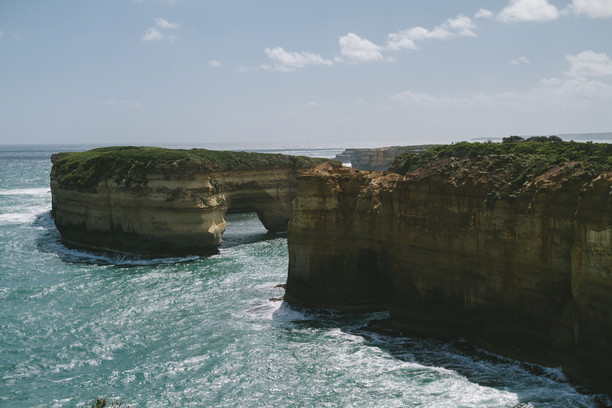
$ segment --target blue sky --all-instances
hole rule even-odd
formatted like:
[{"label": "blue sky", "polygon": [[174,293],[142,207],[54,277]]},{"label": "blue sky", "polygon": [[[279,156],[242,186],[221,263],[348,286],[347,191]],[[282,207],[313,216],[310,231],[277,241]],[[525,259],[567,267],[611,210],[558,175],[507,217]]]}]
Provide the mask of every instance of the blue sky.
[{"label": "blue sky", "polygon": [[215,143],[336,146],[442,143],[484,137],[612,131],[612,0],[463,0],[401,1],[175,0],[0,0],[0,143],[95,143],[106,144]]}]

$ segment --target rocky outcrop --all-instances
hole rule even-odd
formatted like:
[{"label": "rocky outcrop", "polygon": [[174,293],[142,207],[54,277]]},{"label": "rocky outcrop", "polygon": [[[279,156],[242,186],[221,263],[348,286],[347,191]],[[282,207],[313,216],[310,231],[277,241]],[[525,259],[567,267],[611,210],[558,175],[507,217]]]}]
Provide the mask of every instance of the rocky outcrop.
[{"label": "rocky outcrop", "polygon": [[[86,153],[73,157],[60,154],[53,157],[54,165],[51,175],[52,213],[57,227],[65,241],[71,245],[115,250],[138,254],[160,256],[215,253],[222,240],[222,235],[226,226],[225,215],[228,210],[250,209],[256,212],[264,226],[271,232],[285,231],[291,210],[291,203],[297,193],[296,177],[306,166],[314,164],[309,159],[293,160],[270,158],[261,154],[237,153],[228,152],[229,157],[220,157],[227,165],[205,162],[199,157],[174,157],[175,152],[161,151],[173,155],[172,160],[145,163],[143,157],[135,157],[136,152],[122,151],[123,157],[112,151],[103,151],[91,159]],[[237,165],[233,162],[238,154],[246,158],[245,164]],[[67,161],[76,158],[77,164]],[[255,164],[249,169],[249,160]],[[83,179],[89,172],[91,177]]]},{"label": "rocky outcrop", "polygon": [[505,195],[495,191],[486,170],[465,174],[447,161],[444,166],[417,170],[405,175],[356,171],[330,163],[320,165],[299,177],[299,191],[288,227],[289,272],[285,299],[290,302],[349,310],[389,310],[393,326],[424,334],[463,336],[491,350],[522,359],[562,367],[571,377],[612,395],[612,172],[591,176],[575,171],[573,163],[563,164],[538,177],[522,182],[518,191]]},{"label": "rocky outcrop", "polygon": [[350,163],[352,168],[363,170],[384,171],[390,167],[396,157],[407,152],[420,153],[436,145],[417,145],[413,146],[396,146],[376,148],[353,148],[347,149],[343,152],[337,155],[335,159],[344,163]]}]

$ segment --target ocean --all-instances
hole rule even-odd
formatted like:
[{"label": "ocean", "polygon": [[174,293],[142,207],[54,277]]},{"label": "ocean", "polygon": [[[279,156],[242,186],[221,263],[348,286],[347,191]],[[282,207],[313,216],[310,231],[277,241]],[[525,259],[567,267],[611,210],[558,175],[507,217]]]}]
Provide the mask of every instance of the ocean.
[{"label": "ocean", "polygon": [[[377,329],[374,321],[388,317],[386,313],[358,315],[329,310],[294,307],[276,299],[284,294],[277,285],[286,281],[288,261],[286,235],[267,233],[254,213],[228,214],[228,225],[219,254],[207,257],[145,259],[70,249],[63,245],[50,215],[51,199],[49,186],[50,156],[53,152],[83,150],[93,146],[0,146],[0,407],[86,407],[98,396],[134,407],[581,407],[612,406],[612,402],[602,395],[590,394],[570,383],[558,369],[523,363],[484,351],[459,338],[452,341],[410,337]],[[333,158],[342,148],[321,149],[250,146],[250,150],[269,151]]]}]

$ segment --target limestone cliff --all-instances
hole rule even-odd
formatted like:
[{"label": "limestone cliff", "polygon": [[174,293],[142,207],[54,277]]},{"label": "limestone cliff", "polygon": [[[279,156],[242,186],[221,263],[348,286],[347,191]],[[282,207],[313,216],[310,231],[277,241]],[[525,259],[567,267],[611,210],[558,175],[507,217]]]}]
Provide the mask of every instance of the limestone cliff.
[{"label": "limestone cliff", "polygon": [[376,148],[353,148],[347,149],[343,152],[337,155],[335,158],[343,163],[350,163],[352,168],[363,170],[385,171],[390,167],[396,157],[407,152],[418,153],[423,152],[436,145],[416,145],[414,146],[395,146]]},{"label": "limestone cliff", "polygon": [[[612,394],[612,171],[593,172],[588,160],[580,162],[564,161],[539,167],[545,171],[535,172],[536,156],[502,155],[471,158],[473,151],[462,155],[457,147],[452,153],[410,170],[406,175],[356,171],[331,163],[320,165],[299,177],[299,190],[288,227],[289,265],[286,299],[296,303],[353,310],[389,309],[393,325],[425,334],[464,336],[489,349],[523,359],[562,367],[572,378]],[[612,161],[607,153],[600,161],[608,169]]]},{"label": "limestone cliff", "polygon": [[264,226],[270,231],[285,231],[291,209],[291,203],[297,192],[296,176],[306,168],[320,162],[309,158],[238,152],[214,152],[202,150],[178,150],[127,147],[98,149],[87,152],[54,155],[51,176],[52,212],[57,228],[68,243],[79,246],[110,249],[133,253],[158,256],[213,253],[221,243],[226,224],[224,215],[228,209],[250,209],[256,211]]}]

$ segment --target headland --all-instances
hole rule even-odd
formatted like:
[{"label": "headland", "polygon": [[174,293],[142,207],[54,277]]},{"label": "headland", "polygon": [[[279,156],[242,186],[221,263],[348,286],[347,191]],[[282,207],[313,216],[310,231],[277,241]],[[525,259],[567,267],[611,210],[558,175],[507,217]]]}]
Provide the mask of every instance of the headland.
[{"label": "headland", "polygon": [[572,379],[612,394],[612,145],[566,142],[554,138],[510,139],[503,143],[462,143],[432,148],[424,153],[399,155],[389,172],[366,172],[327,162],[298,176],[298,193],[288,227],[289,265],[286,300],[293,303],[355,311],[389,310],[392,326],[427,335],[464,337],[490,350],[525,360],[563,368]]}]

